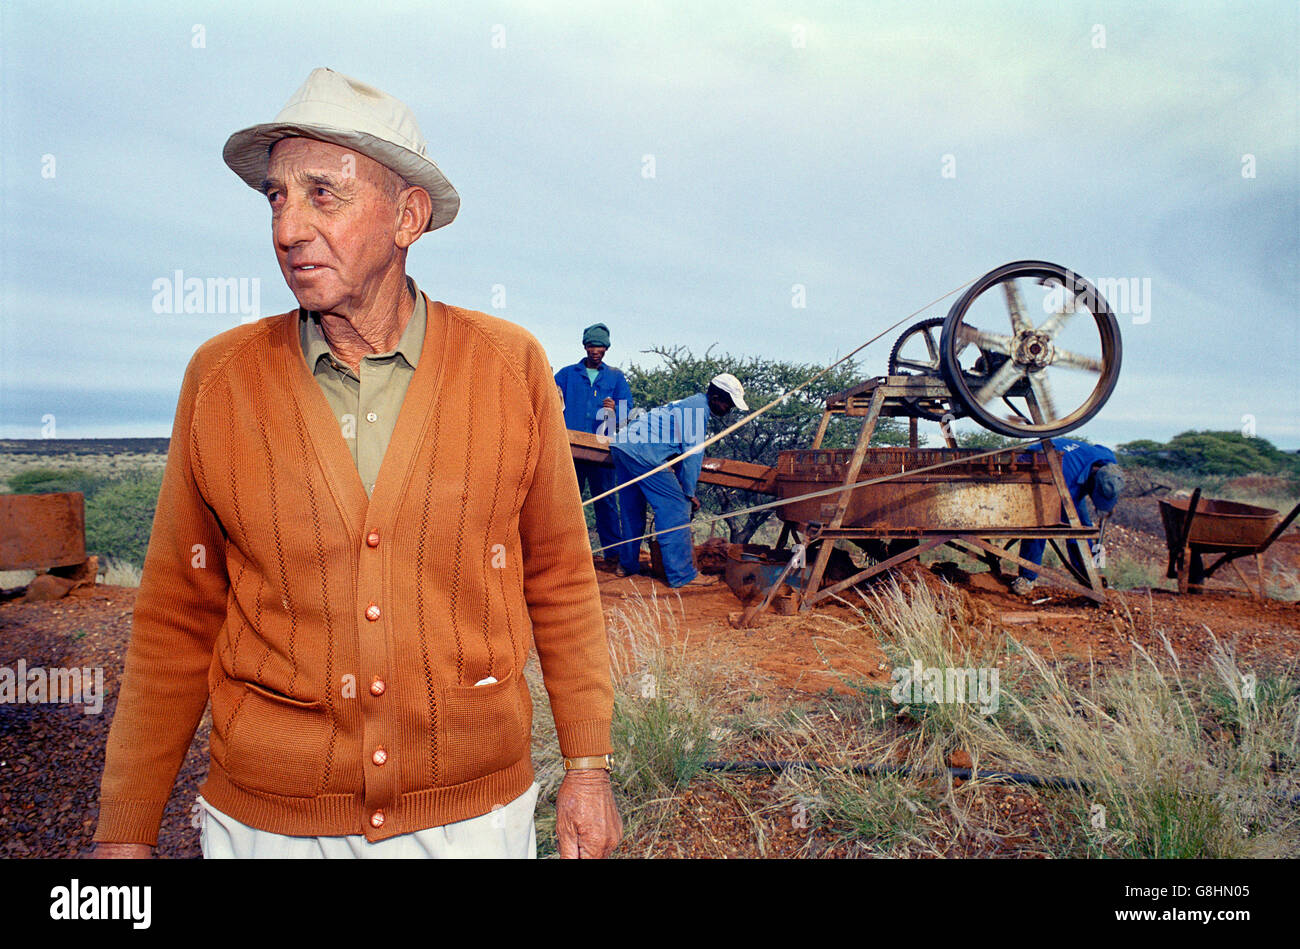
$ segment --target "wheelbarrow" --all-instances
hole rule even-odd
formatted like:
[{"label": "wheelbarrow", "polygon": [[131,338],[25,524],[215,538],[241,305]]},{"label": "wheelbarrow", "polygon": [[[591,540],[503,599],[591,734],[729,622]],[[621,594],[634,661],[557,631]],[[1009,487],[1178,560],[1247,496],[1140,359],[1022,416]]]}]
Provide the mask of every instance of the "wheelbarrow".
[{"label": "wheelbarrow", "polygon": [[[1300,513],[1299,503],[1284,518],[1275,510],[1226,500],[1202,499],[1199,487],[1189,499],[1160,499],[1159,504],[1169,555],[1166,577],[1178,580],[1179,593],[1199,592],[1210,577],[1225,564],[1231,565],[1238,577],[1256,599],[1266,598],[1261,556]],[[1253,588],[1234,561],[1245,556],[1255,556],[1259,589]],[[1206,558],[1219,553],[1220,558],[1207,566]]]}]

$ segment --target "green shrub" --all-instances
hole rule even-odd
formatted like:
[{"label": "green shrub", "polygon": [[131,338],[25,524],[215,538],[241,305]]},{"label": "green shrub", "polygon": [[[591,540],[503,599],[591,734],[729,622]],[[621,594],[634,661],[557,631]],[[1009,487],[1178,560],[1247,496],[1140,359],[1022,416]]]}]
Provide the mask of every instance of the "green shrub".
[{"label": "green shrub", "polygon": [[7,482],[10,492],[17,494],[33,494],[75,492],[81,492],[88,500],[111,479],[82,468],[57,469],[46,467],[24,469],[9,477]]},{"label": "green shrub", "polygon": [[1170,585],[1164,576],[1164,571],[1158,566],[1122,555],[1117,555],[1111,559],[1104,572],[1110,587],[1119,590],[1125,590],[1149,588],[1155,589],[1166,588]]},{"label": "green shrub", "polygon": [[58,469],[47,467],[25,469],[9,477],[7,483],[12,493],[25,494],[81,492],[85,500],[85,532],[87,553],[100,556],[105,562],[110,558],[127,567],[142,568],[162,480],[162,470],[148,471],[141,469],[110,477],[81,468]]},{"label": "green shrub", "polygon": [[86,545],[88,553],[128,562],[137,566],[143,565],[162,480],[161,472],[138,474],[110,481],[97,490],[86,506]]},{"label": "green shrub", "polygon": [[1136,463],[1167,470],[1182,471],[1201,475],[1242,476],[1256,473],[1277,476],[1293,480],[1300,479],[1300,456],[1280,450],[1265,438],[1247,436],[1235,431],[1189,431],[1178,434],[1167,443],[1140,440],[1118,445],[1117,452],[1120,462],[1126,465]]}]

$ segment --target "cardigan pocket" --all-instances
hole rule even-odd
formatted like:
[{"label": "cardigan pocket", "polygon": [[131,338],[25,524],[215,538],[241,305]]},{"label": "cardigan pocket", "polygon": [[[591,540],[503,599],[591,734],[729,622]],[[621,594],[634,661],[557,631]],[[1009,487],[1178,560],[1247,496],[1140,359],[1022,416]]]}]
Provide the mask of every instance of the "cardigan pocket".
[{"label": "cardigan pocket", "polygon": [[521,702],[519,679],[512,670],[498,682],[480,686],[447,686],[442,689],[442,704],[440,709],[437,773],[439,786],[452,786],[483,777],[506,768],[529,754],[531,737],[527,732]]},{"label": "cardigan pocket", "polygon": [[282,796],[311,797],[320,793],[326,763],[330,726],[327,713],[321,702],[297,699],[249,682],[242,682],[244,696],[225,741],[225,755],[220,764],[232,781],[244,787]]}]

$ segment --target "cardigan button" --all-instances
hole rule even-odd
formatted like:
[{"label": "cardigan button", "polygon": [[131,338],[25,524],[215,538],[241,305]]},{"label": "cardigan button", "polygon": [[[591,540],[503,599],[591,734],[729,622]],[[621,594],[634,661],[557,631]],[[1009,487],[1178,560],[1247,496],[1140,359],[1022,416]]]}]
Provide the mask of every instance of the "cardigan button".
[{"label": "cardigan button", "polygon": [[388,758],[388,754],[382,746],[377,748],[372,755],[372,761],[376,766],[380,766],[384,765]]},{"label": "cardigan button", "polygon": [[376,828],[381,828],[385,821],[385,816],[382,810],[376,810],[371,816],[370,821],[372,826]]},{"label": "cardigan button", "polygon": [[370,692],[375,696],[380,696],[386,691],[386,684],[381,678],[375,677],[370,686]]},{"label": "cardigan button", "polygon": [[366,545],[372,548],[379,546],[380,541],[380,536],[378,531],[371,531],[366,538]]},{"label": "cardigan button", "polygon": [[377,604],[372,603],[365,609],[365,615],[368,620],[372,622],[378,621],[381,615],[381,610]]}]

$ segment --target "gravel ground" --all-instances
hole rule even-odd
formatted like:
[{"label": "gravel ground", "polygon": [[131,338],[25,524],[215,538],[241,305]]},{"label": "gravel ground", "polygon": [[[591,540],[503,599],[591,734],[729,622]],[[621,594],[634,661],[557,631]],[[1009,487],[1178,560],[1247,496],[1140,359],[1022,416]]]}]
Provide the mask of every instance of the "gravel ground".
[{"label": "gravel ground", "polygon": [[[101,585],[52,602],[0,602],[0,666],[103,668],[103,709],[94,715],[73,704],[0,704],[0,857],[80,858],[91,854],[105,742],[115,707],[136,592],[134,588]],[[1129,636],[1158,651],[1157,631],[1166,633],[1189,668],[1202,664],[1210,644],[1209,629],[1237,644],[1239,659],[1264,672],[1273,666],[1293,670],[1300,654],[1300,603],[1256,602],[1225,587],[1197,597],[1133,591],[1123,595],[1101,611],[1062,596],[1036,610],[995,583],[990,590],[976,586],[974,577],[968,591],[991,619],[1034,621],[1012,627],[1022,642],[1064,659],[1125,663]],[[624,845],[622,856],[858,856],[863,848],[815,829],[795,829],[769,776],[735,776],[700,782],[683,792],[682,807],[668,824]],[[759,631],[734,631],[725,620],[736,604],[728,589],[697,590],[687,595],[692,645],[713,644],[752,669],[772,673],[772,689],[809,688],[800,677],[827,664],[797,618],[774,617]],[[1037,795],[1010,789],[989,789],[987,826],[995,828],[994,838],[954,838],[938,852],[949,856],[1042,855],[1045,814]],[[190,824],[191,810],[207,769],[209,720],[204,716],[183,766],[164,816],[157,853],[159,857],[200,857],[197,829]],[[1163,540],[1149,533],[1120,528],[1112,542],[1124,555],[1163,567]],[[1278,544],[1274,551],[1282,567],[1300,569],[1300,543]],[[610,607],[633,581],[602,577],[602,595]]]},{"label": "gravel ground", "polygon": [[[37,603],[13,602],[0,604],[0,666],[16,670],[19,658],[30,668],[102,668],[105,695],[101,712],[87,715],[85,706],[70,704],[0,704],[0,856],[53,858],[84,857],[92,852],[105,743],[115,707],[136,590],[99,585],[87,596]],[[157,853],[159,857],[200,857],[198,831],[190,825],[190,810],[207,769],[209,721],[205,715],[183,766],[165,815]]]}]

